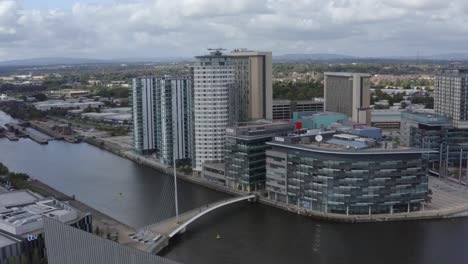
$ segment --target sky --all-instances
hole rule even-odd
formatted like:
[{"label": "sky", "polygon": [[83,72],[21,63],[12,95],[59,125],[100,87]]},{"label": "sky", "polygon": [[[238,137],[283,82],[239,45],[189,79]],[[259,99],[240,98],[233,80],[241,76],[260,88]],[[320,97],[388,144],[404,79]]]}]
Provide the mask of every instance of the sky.
[{"label": "sky", "polygon": [[112,59],[125,58],[190,57],[206,53],[207,48],[243,48],[272,51],[274,55],[294,53],[333,53],[365,57],[410,56],[468,52],[468,1],[464,0],[249,0],[0,0],[0,61],[12,59],[47,57],[74,57]]}]

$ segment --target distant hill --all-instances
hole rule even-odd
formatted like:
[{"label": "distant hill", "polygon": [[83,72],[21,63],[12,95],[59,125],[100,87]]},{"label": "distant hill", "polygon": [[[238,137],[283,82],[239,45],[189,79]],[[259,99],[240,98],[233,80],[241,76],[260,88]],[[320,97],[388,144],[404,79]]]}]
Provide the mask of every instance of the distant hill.
[{"label": "distant hill", "polygon": [[108,60],[100,59],[78,58],[56,57],[46,57],[44,58],[38,58],[24,59],[4,61],[0,61],[0,66],[40,66],[63,65],[75,65],[84,64],[123,63],[151,62],[177,62],[189,61],[193,60],[189,58],[177,57],[172,57],[150,58],[135,58],[113,59]]},{"label": "distant hill", "polygon": [[[468,53],[456,53],[440,54],[428,56],[420,56],[419,58],[416,56],[390,56],[362,57],[339,54],[325,53],[312,53],[310,54],[288,54],[273,56],[273,60],[277,62],[301,62],[313,61],[326,62],[341,62],[345,63],[354,62],[390,62],[423,60],[432,61],[432,60],[449,62],[454,61],[468,61]],[[195,59],[192,57],[164,57],[142,58],[99,59],[64,57],[45,57],[43,58],[20,59],[18,60],[0,61],[0,67],[4,67],[8,66],[12,67],[35,66],[73,65],[90,64],[103,64],[126,63],[172,63],[191,62]]]},{"label": "distant hill", "polygon": [[46,58],[38,58],[24,59],[4,61],[0,61],[0,66],[39,66],[58,65],[62,65],[85,64],[104,63],[107,61],[103,60],[80,58],[76,58],[56,57],[50,57]]},{"label": "distant hill", "polygon": [[422,58],[429,60],[441,60],[450,61],[454,60],[463,61],[467,61],[468,59],[468,53],[449,53],[447,54],[438,54],[431,56],[423,56]]},{"label": "distant hill", "polygon": [[276,56],[273,57],[273,60],[281,62],[303,62],[312,61],[331,62],[335,63],[338,62],[343,63],[358,62],[374,63],[372,62],[389,63],[396,63],[394,62],[409,63],[419,61],[438,61],[442,62],[449,63],[453,61],[468,62],[468,53],[454,53],[442,54],[419,56],[382,56],[362,57],[339,54],[317,53],[311,54],[288,54]]},{"label": "distant hill", "polygon": [[350,59],[357,58],[353,56],[338,54],[318,53],[314,53],[312,54],[288,54],[276,56],[273,57],[274,60],[281,61],[298,61],[311,60],[320,61],[335,60],[346,59]]}]

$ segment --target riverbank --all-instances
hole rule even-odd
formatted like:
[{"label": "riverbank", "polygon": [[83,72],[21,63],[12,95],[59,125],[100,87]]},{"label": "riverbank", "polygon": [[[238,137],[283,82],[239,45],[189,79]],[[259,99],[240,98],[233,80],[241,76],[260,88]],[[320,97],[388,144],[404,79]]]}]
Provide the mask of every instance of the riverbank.
[{"label": "riverbank", "polygon": [[[385,222],[400,221],[429,220],[463,217],[468,217],[468,195],[461,194],[463,197],[453,195],[454,189],[450,189],[446,186],[439,188],[440,180],[436,184],[432,184],[431,188],[435,191],[431,203],[426,206],[427,210],[389,214],[365,215],[347,215],[317,212],[309,210],[293,205],[287,205],[259,195],[259,202],[263,204],[319,220],[336,222],[349,223]],[[157,170],[164,173],[169,174],[173,173],[172,168],[158,163],[155,159],[147,158],[133,153],[128,145],[116,143],[109,139],[87,138],[85,142],[120,156]],[[178,172],[176,176],[180,179],[222,192],[239,196],[248,194],[248,193],[232,189],[210,182],[198,177]],[[431,180],[436,181],[436,179]]]},{"label": "riverbank", "polygon": [[138,163],[149,167],[157,170],[164,173],[170,173],[171,167],[161,164],[157,162],[153,159],[147,158],[143,156],[138,155],[129,150],[123,148],[116,144],[96,138],[86,138],[84,141],[89,144],[110,152],[121,157],[125,158]]},{"label": "riverbank", "polygon": [[[146,166],[166,174],[173,174],[173,168],[168,166],[163,165],[154,159],[135,154],[132,150],[125,148],[118,144],[106,140],[95,138],[86,138],[84,141],[89,144],[112,153],[119,156],[130,160]],[[205,180],[178,171],[176,176],[180,179],[203,186],[207,188],[226,193],[233,195],[244,195],[248,193],[237,190],[232,189],[216,184],[211,183]]]}]

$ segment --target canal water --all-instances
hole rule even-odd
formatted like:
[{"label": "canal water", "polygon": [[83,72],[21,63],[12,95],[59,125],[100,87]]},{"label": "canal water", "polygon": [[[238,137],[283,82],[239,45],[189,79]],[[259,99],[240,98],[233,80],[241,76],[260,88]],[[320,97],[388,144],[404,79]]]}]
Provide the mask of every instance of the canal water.
[{"label": "canal water", "polygon": [[5,124],[15,122],[15,121],[12,117],[1,111],[0,112],[0,127],[4,127]]},{"label": "canal water", "polygon": [[[442,263],[455,264],[468,263],[468,219],[462,219],[442,221],[420,221],[400,223],[350,224],[336,224],[317,221],[291,213],[259,204],[250,204],[246,202],[219,209],[201,218],[187,229],[186,233],[173,239],[170,245],[162,254],[166,257],[184,263],[317,263],[362,263],[366,264],[385,263]],[[28,139],[22,139],[17,142],[11,142],[6,139],[0,139],[0,161],[14,171],[27,173],[67,194],[76,196],[76,198],[134,227],[143,226],[164,217],[174,214],[172,178],[145,167],[84,143],[80,144],[71,144],[55,140],[46,145],[40,145]],[[226,194],[217,192],[183,181],[178,181],[181,210],[188,210],[209,202],[225,198]],[[220,239],[215,238],[219,233]]]}]

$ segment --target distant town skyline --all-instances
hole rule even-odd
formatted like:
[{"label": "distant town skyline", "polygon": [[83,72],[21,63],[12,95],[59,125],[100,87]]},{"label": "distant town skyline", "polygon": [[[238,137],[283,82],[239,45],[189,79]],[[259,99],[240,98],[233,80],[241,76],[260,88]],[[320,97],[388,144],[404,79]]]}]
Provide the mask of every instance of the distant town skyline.
[{"label": "distant town skyline", "polygon": [[190,57],[202,53],[209,47],[225,47],[229,49],[240,47],[273,51],[274,55],[294,53],[333,53],[363,57],[420,56],[449,53],[465,53],[468,28],[465,15],[468,10],[468,2],[461,0],[442,1],[434,0],[352,0],[301,0],[293,2],[281,0],[240,0],[228,2],[212,0],[90,0],[69,1],[1,0],[0,5],[0,59],[5,60],[44,57],[72,57],[110,59],[144,57]]}]

